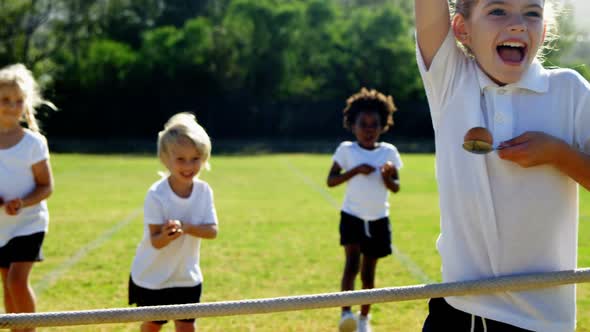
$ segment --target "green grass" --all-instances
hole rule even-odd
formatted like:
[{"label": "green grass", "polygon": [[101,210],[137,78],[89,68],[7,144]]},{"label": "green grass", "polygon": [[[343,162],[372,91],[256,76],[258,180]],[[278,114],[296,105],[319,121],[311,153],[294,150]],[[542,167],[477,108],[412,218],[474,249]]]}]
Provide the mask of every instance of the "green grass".
[{"label": "green grass", "polygon": [[[338,291],[344,253],[338,243],[338,209],[346,186],[329,189],[324,184],[331,161],[328,155],[285,154],[248,157],[213,156],[212,171],[202,174],[214,190],[220,225],[219,237],[213,241],[203,240],[201,265],[205,276],[202,302],[263,298]],[[127,283],[131,262],[142,233],[141,210],[146,189],[158,178],[157,172],[161,167],[155,157],[55,154],[51,157],[57,189],[49,201],[51,217],[50,230],[44,246],[45,262],[36,265],[31,276],[38,296],[38,311],[55,311],[126,307]],[[404,155],[405,168],[401,171],[402,191],[390,197],[395,246],[424,272],[413,271],[401,260],[392,255],[380,261],[377,271],[377,287],[420,284],[424,278],[440,281],[440,260],[435,248],[435,241],[439,232],[438,200],[432,155]],[[199,319],[199,331],[335,331],[339,313],[338,308],[280,313]],[[419,331],[426,314],[426,300],[376,304],[372,309],[374,331]],[[590,194],[583,192],[581,202],[579,266],[590,266]],[[590,287],[581,284],[578,288],[578,331],[590,331]],[[138,331],[138,323],[38,329],[44,331]],[[171,323],[163,331],[173,331]]]}]

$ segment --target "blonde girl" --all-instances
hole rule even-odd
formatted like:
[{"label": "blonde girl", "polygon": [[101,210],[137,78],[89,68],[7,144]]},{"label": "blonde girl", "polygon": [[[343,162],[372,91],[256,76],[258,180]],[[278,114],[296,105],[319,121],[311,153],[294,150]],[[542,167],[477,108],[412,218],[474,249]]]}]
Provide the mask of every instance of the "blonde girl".
[{"label": "blonde girl", "polygon": [[[31,72],[23,64],[15,64],[0,69],[0,249],[0,271],[2,278],[5,309],[7,313],[26,313],[35,311],[35,296],[29,282],[30,273],[34,263],[43,259],[41,248],[44,237],[48,229],[49,215],[45,200],[52,194],[53,182],[47,143],[45,137],[39,133],[39,126],[35,117],[35,108],[42,104],[53,105],[42,98],[37,84]],[[35,329],[22,329],[16,331],[32,331]]]},{"label": "blonde girl", "polygon": [[[441,233],[436,244],[442,259],[442,281],[450,282],[515,274],[575,269],[577,259],[578,185],[590,190],[590,85],[576,72],[566,69],[545,69],[539,59],[549,39],[554,37],[554,2],[547,0],[455,0],[450,8],[447,0],[415,0],[418,62],[429,104],[435,135],[437,180],[440,193]],[[431,299],[423,331],[575,331],[575,287],[570,285],[529,291]],[[463,135],[474,126],[490,130],[496,150],[486,155],[470,154],[462,149]]]}]

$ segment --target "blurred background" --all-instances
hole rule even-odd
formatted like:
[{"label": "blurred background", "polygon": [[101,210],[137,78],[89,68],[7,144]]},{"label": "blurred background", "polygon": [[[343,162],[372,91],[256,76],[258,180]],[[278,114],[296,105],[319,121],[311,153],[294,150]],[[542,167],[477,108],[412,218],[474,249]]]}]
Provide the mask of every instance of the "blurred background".
[{"label": "blurred background", "polygon": [[[54,150],[137,150],[154,151],[156,134],[171,115],[181,111],[192,111],[214,139],[214,146],[245,146],[247,142],[258,142],[269,149],[299,148],[309,151],[322,148],[321,142],[328,142],[329,150],[349,135],[342,127],[341,113],[347,96],[365,86],[393,95],[399,110],[395,115],[396,125],[383,139],[404,142],[401,150],[431,150],[432,129],[427,105],[416,65],[413,34],[413,1],[407,0],[4,0],[0,2],[0,66],[20,61],[31,68],[42,85],[45,97],[58,105],[59,111],[39,110],[42,128]],[[555,51],[547,57],[547,65],[573,68],[588,78],[590,73],[587,67],[590,51],[590,3],[586,0],[563,1],[564,12],[560,19],[561,38]]]}]

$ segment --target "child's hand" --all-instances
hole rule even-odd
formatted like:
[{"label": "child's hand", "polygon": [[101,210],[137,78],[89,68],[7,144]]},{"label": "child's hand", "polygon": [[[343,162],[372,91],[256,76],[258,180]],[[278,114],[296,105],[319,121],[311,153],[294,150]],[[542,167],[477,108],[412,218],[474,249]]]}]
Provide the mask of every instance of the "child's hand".
[{"label": "child's hand", "polygon": [[375,167],[372,166],[368,164],[362,164],[355,167],[355,168],[357,172],[358,173],[362,174],[367,175],[375,171]]},{"label": "child's hand", "polygon": [[173,239],[174,239],[180,236],[183,232],[182,227],[182,223],[178,220],[167,220],[162,226],[162,232]]},{"label": "child's hand", "polygon": [[523,167],[531,167],[546,164],[550,164],[554,163],[560,151],[564,149],[565,142],[551,135],[540,132],[527,132],[523,134],[507,141],[501,143],[498,148],[498,156],[502,159],[514,162]]},{"label": "child's hand", "polygon": [[15,199],[8,201],[5,205],[5,212],[9,215],[13,216],[18,214],[23,207],[24,203],[21,199]]},{"label": "child's hand", "polygon": [[382,177],[385,179],[389,178],[396,177],[397,173],[397,169],[396,168],[391,161],[387,161],[386,163],[382,165],[380,169]]}]

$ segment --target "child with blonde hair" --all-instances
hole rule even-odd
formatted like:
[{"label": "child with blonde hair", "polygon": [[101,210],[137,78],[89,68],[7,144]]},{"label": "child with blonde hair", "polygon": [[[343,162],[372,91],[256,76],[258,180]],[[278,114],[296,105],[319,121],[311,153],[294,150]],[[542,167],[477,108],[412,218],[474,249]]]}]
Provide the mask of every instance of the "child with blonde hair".
[{"label": "child with blonde hair", "polygon": [[[202,168],[209,169],[209,161],[211,150],[211,144],[209,136],[191,113],[180,113],[173,116],[158,135],[158,157],[169,172],[167,176],[153,184],[148,191],[144,206],[144,235],[138,247],[133,261],[129,283],[129,304],[147,306],[198,303],[201,296],[203,279],[199,263],[201,238],[213,239],[217,236],[218,222],[213,199],[213,191],[206,182],[197,178]],[[195,319],[175,320],[176,332],[195,331]],[[141,331],[159,331],[166,321],[142,322]]]},{"label": "child with blonde hair", "polygon": [[[415,0],[418,62],[430,108],[436,143],[436,173],[440,193],[441,233],[436,244],[442,259],[442,281],[451,282],[516,274],[576,269],[577,255],[579,185],[590,190],[590,85],[577,73],[568,69],[544,69],[539,59],[545,45],[554,35],[554,2],[549,0],[452,0],[453,14],[451,18],[448,0]],[[575,285],[568,285],[537,290],[431,299],[423,331],[574,331],[576,319]],[[484,155],[471,154],[462,148],[465,133],[476,127],[488,128],[495,151]]]},{"label": "child with blonde hair", "polygon": [[[45,137],[39,133],[39,127],[35,117],[35,108],[44,103],[53,108],[52,104],[41,97],[40,90],[31,72],[23,64],[15,64],[0,69],[0,251],[0,271],[2,278],[5,309],[7,313],[20,313],[35,312],[35,296],[29,282],[29,277],[34,263],[42,260],[42,243],[48,228],[49,216],[46,200],[51,194],[53,189],[53,181],[49,157],[49,151]],[[34,331],[34,329],[25,329],[20,331]],[[24,122],[27,128],[20,126]]]},{"label": "child with blonde hair", "polygon": [[[396,193],[400,190],[399,170],[403,164],[397,148],[391,144],[379,141],[379,137],[393,125],[393,113],[396,109],[391,96],[387,96],[378,91],[364,88],[348,98],[344,112],[344,127],[350,130],[356,138],[355,142],[348,141],[342,142],[334,153],[333,161],[326,183],[330,188],[347,182],[346,194],[340,213],[340,244],[344,247],[345,263],[341,281],[341,290],[346,291],[353,290],[356,278],[360,270],[362,289],[370,289],[375,287],[375,275],[378,259],[388,256],[392,253],[391,234],[388,197],[390,191]],[[339,330],[345,332],[370,332],[371,328],[369,314],[371,304],[363,304],[358,317],[352,313],[350,306],[342,307]]]}]

